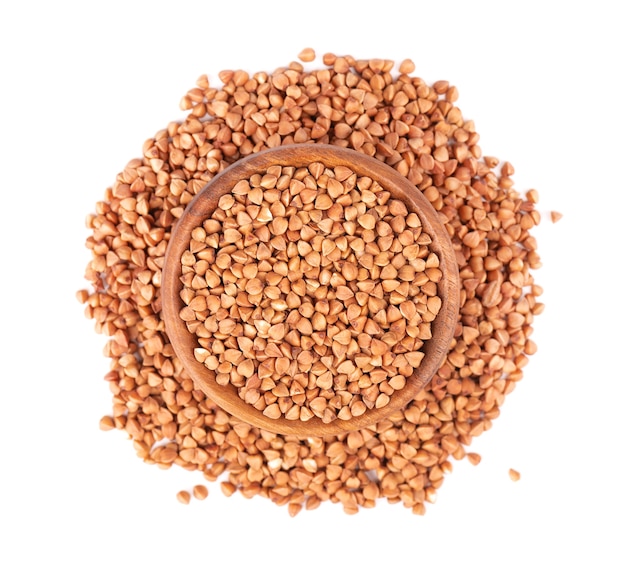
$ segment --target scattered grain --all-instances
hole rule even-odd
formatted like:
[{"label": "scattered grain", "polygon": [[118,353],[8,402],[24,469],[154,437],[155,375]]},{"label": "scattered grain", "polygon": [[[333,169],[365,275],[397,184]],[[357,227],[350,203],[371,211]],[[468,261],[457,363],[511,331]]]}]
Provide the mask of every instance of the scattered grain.
[{"label": "scattered grain", "polygon": [[192,492],[194,497],[195,498],[199,500],[203,500],[207,498],[209,494],[209,492],[206,486],[202,485],[195,485],[193,488]]},{"label": "scattered grain", "polygon": [[298,57],[302,62],[306,62],[308,63],[314,61],[316,56],[315,51],[311,48],[305,48],[299,53]]},{"label": "scattered grain", "polygon": [[114,418],[110,416],[103,416],[100,420],[99,425],[100,429],[104,431],[108,431],[114,429],[116,427]]},{"label": "scattered grain", "polygon": [[415,70],[415,66],[414,62],[410,59],[405,59],[400,63],[399,68],[399,72],[402,74],[410,74],[414,72]]},{"label": "scattered grain", "polygon": [[469,452],[466,455],[470,463],[475,466],[479,464],[480,463],[482,458],[481,457],[478,453]]}]

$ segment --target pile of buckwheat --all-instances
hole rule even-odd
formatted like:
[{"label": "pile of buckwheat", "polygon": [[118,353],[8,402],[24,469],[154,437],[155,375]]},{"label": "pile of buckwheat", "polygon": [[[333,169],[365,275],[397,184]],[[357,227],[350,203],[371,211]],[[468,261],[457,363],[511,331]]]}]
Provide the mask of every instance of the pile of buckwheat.
[{"label": "pile of buckwheat", "polygon": [[423,344],[432,338],[431,325],[442,305],[437,284],[442,278],[438,255],[430,248],[432,237],[424,230],[419,216],[370,177],[360,176],[345,166],[329,168],[315,161],[305,168],[274,165],[237,183],[231,192],[222,195],[214,212],[191,232],[191,240],[181,258],[183,306],[179,315],[196,339],[195,359],[216,373],[216,384],[237,386],[240,398],[270,418],[307,421],[316,416],[326,423],[361,416],[368,409],[386,407],[394,391],[402,389],[424,357]]},{"label": "pile of buckwheat", "polygon": [[[112,414],[101,418],[100,428],[125,430],[132,439],[138,457],[163,469],[174,465],[201,472],[208,481],[219,481],[224,495],[264,496],[295,515],[303,508],[314,509],[324,501],[340,503],[349,515],[384,498],[422,515],[456,460],[480,461],[480,455],[466,450],[475,438],[490,428],[506,397],[522,377],[522,369],[537,348],[531,339],[533,318],[543,310],[531,270],[541,266],[532,229],[539,221],[536,190],[529,190],[523,198],[513,187],[513,166],[482,154],[473,122],[465,120],[456,104],[457,89],[444,80],[429,84],[413,75],[414,63],[405,59],[396,70],[392,61],[380,59],[361,60],[326,53],[322,67],[307,71],[299,61],[270,73],[250,74],[242,70],[220,72],[221,87],[213,87],[204,75],[180,102],[187,118],[170,124],[144,143],[142,157],[129,161],[86,221],[92,232],[86,242],[93,255],[85,274],[92,288],[78,293],[87,317],[95,321],[96,331],[109,337],[104,353],[112,362],[106,378],[113,395]],[[454,340],[445,361],[429,385],[406,408],[371,426],[338,436],[300,439],[256,429],[229,416],[193,385],[170,346],[160,313],[161,270],[172,227],[193,197],[219,172],[237,160],[259,150],[291,143],[319,143],[351,148],[383,161],[417,186],[436,209],[454,244],[461,280],[461,307]],[[310,48],[299,54],[300,62],[313,62],[316,54]],[[192,496],[204,499],[209,490],[198,484]],[[191,494],[182,490],[178,500],[189,502]]]}]

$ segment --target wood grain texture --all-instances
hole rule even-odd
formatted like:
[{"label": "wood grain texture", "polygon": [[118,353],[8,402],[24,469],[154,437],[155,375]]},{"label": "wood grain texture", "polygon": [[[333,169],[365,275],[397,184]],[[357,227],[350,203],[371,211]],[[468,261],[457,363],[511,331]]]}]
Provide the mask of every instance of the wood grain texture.
[{"label": "wood grain texture", "polygon": [[[296,435],[301,437],[332,435],[371,425],[381,420],[393,412],[404,407],[427,385],[442,363],[449,349],[457,322],[459,307],[459,274],[454,252],[448,234],[430,203],[417,188],[391,167],[382,162],[353,150],[327,145],[302,144],[281,146],[250,155],[236,162],[212,179],[202,191],[196,195],[176,224],[169,242],[164,265],[161,290],[162,311],[167,334],[176,354],[198,388],[225,411],[252,425],[275,433]],[[234,386],[219,386],[215,380],[215,374],[194,358],[193,351],[197,344],[196,336],[188,331],[185,322],[180,319],[179,312],[184,305],[180,297],[181,283],[181,256],[188,247],[192,230],[202,224],[216,208],[219,197],[230,192],[236,183],[272,165],[304,167],[317,160],[327,167],[346,166],[359,175],[371,177],[420,217],[424,230],[433,238],[432,249],[438,254],[443,277],[437,288],[442,304],[439,314],[432,323],[432,339],[424,343],[425,356],[420,366],[408,380],[406,386],[392,395],[389,404],[379,409],[367,410],[362,416],[325,424],[317,416],[307,421],[268,418],[240,398]]]}]

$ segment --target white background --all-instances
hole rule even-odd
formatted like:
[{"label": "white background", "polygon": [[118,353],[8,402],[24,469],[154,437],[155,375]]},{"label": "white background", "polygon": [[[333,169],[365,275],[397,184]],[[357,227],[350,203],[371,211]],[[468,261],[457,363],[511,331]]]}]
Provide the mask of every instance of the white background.
[{"label": "white background", "polygon": [[[0,9],[0,169],[1,334],[0,419],[0,580],[203,579],[521,579],[625,579],[625,358],[623,290],[626,132],[623,18],[612,1],[472,2],[267,1],[243,4],[232,2],[5,2]],[[430,82],[445,78],[458,87],[463,116],[476,122],[483,152],[513,162],[517,189],[538,188],[544,222],[535,231],[543,264],[535,278],[545,289],[546,310],[536,321],[534,337],[540,348],[490,431],[474,441],[472,449],[484,457],[479,467],[457,462],[425,517],[386,502],[352,517],[332,503],[290,519],[286,510],[261,499],[227,498],[213,485],[208,500],[183,506],[174,499],[177,491],[203,481],[200,474],[144,465],[121,432],[100,432],[98,419],[111,410],[102,343],[73,294],[82,287],[87,260],[85,218],[128,160],[141,154],[142,142],[179,115],[178,102],[202,72],[215,77],[220,69],[271,70],[292,61],[305,46],[360,58],[414,59],[417,75]],[[516,484],[507,477],[510,466],[522,472]],[[552,209],[564,214],[556,225],[547,216]]]}]

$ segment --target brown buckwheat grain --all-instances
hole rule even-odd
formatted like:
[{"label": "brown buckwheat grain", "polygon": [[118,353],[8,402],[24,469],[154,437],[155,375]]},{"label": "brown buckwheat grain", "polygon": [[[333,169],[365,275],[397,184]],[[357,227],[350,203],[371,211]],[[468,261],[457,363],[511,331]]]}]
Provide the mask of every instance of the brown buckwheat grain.
[{"label": "brown buckwheat grain", "polygon": [[[531,230],[539,223],[536,190],[523,197],[513,188],[513,166],[482,154],[474,122],[465,120],[457,104],[458,90],[446,81],[430,83],[412,75],[413,63],[405,61],[396,75],[393,61],[382,59],[363,60],[328,53],[322,56],[323,67],[308,71],[297,61],[272,72],[223,71],[214,87],[204,75],[180,102],[187,117],[171,123],[144,143],[142,155],[126,164],[86,222],[92,232],[86,243],[93,254],[85,273],[91,289],[78,295],[97,331],[109,337],[104,354],[112,361],[106,377],[112,393],[112,413],[101,421],[101,428],[125,430],[142,460],[166,469],[174,465],[201,472],[208,481],[219,480],[224,495],[264,496],[294,515],[303,507],[311,510],[326,501],[341,504],[348,515],[375,504],[380,497],[422,514],[456,461],[465,457],[472,440],[490,428],[506,396],[521,378],[528,358],[537,348],[531,339],[533,318],[543,310],[531,271],[541,265]],[[335,437],[301,439],[277,435],[245,425],[216,407],[190,380],[171,349],[160,314],[160,282],[164,256],[172,226],[192,198],[220,171],[239,158],[265,148],[304,142],[326,143],[354,149],[383,161],[419,187],[438,212],[454,243],[461,279],[461,307],[454,340],[446,360],[425,390],[407,407],[375,425]],[[306,63],[315,57],[309,49],[300,56]]]}]

